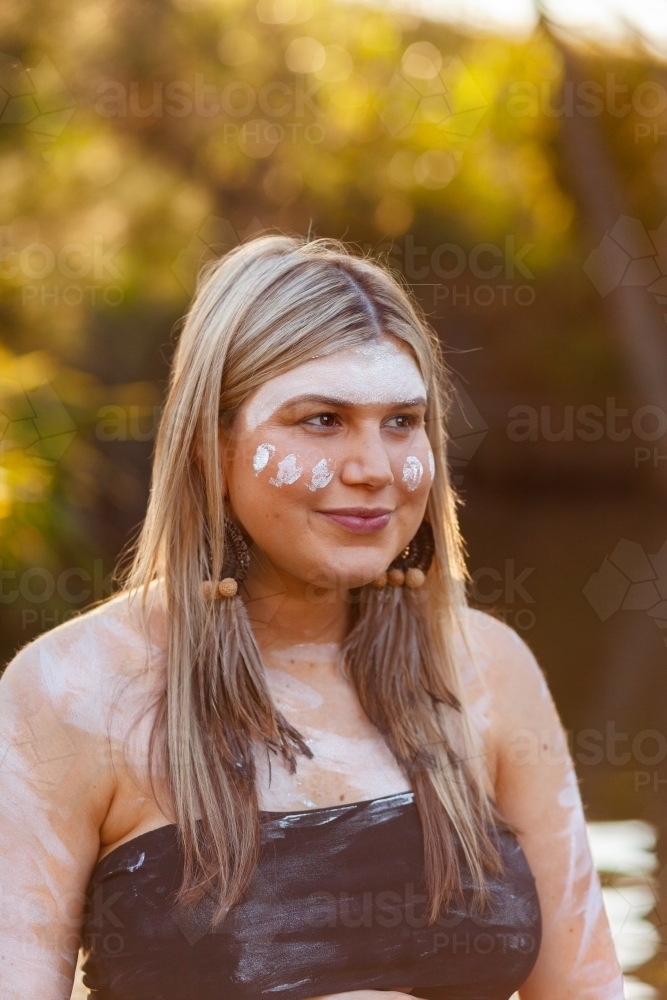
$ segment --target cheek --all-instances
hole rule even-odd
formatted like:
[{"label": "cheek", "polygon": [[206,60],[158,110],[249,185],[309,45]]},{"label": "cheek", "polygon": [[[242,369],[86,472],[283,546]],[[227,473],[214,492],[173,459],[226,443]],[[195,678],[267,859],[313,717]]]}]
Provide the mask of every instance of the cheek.
[{"label": "cheek", "polygon": [[421,485],[423,478],[424,468],[420,459],[414,455],[408,455],[404,462],[401,475],[401,480],[408,492],[415,492]]},{"label": "cheek", "polygon": [[401,456],[397,456],[397,472],[396,481],[397,485],[408,493],[420,496],[430,488],[435,472],[433,455],[428,443],[413,443]]},{"label": "cheek", "polygon": [[260,443],[256,449],[252,459],[252,467],[256,475],[266,468],[272,456],[276,450],[275,445],[268,443]]},{"label": "cheek", "polygon": [[279,488],[285,485],[292,485],[300,479],[303,473],[304,468],[297,455],[293,453],[289,453],[283,458],[278,460],[277,469],[274,475],[269,478],[269,482],[271,485]]},{"label": "cheek", "polygon": [[257,447],[253,455],[252,462],[254,477],[275,488],[298,485],[302,491],[304,487],[312,493],[327,487],[334,477],[336,469],[336,462],[334,458],[323,454],[323,448],[303,448],[298,452],[292,452],[268,442],[262,442]]},{"label": "cheek", "polygon": [[330,458],[323,457],[316,462],[312,469],[308,485],[308,489],[314,492],[318,490],[323,489],[332,481],[336,470],[336,464],[334,460]]}]

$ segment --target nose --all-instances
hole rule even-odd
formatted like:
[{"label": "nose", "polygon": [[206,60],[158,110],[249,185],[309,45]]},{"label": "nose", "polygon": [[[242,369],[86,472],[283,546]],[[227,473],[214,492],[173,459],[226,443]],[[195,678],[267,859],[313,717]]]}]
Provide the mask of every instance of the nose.
[{"label": "nose", "polygon": [[348,439],[346,451],[342,459],[340,478],[345,485],[356,486],[363,485],[377,490],[394,483],[394,478],[389,457],[378,428],[367,427]]}]

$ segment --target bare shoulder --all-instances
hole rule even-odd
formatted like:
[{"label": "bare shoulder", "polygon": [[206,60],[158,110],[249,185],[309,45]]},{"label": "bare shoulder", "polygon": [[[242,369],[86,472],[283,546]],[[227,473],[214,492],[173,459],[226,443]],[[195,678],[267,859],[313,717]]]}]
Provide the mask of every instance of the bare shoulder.
[{"label": "bare shoulder", "polygon": [[473,651],[481,668],[507,669],[512,673],[541,671],[529,646],[517,631],[502,621],[485,612],[472,608],[466,608],[464,620]]},{"label": "bare shoulder", "polygon": [[547,704],[552,708],[553,704],[543,672],[529,646],[517,632],[506,624],[484,612],[469,607],[464,614],[462,635],[458,641],[461,652],[462,676],[465,688],[470,691],[473,712],[482,700],[488,722],[494,721],[495,728],[503,728],[503,723],[516,725],[521,717],[529,717],[533,711]]},{"label": "bare shoulder", "polygon": [[85,732],[110,735],[110,727],[116,727],[132,702],[136,705],[159,690],[164,670],[164,621],[155,590],[144,628],[137,602],[124,593],[61,624],[26,644],[12,659],[0,679],[0,713],[6,717],[12,706],[27,715],[48,710],[64,724]]},{"label": "bare shoulder", "polygon": [[[125,595],[121,595],[72,619],[25,645],[12,659],[0,680],[0,878],[7,915],[3,922],[2,980],[9,980],[11,996],[69,996],[85,900],[85,890],[100,850],[101,832],[120,789],[126,787],[136,761],[145,762],[143,720],[149,718],[147,697],[159,677],[160,645],[156,618],[143,630]],[[137,813],[126,809],[126,825],[137,824]]]}]

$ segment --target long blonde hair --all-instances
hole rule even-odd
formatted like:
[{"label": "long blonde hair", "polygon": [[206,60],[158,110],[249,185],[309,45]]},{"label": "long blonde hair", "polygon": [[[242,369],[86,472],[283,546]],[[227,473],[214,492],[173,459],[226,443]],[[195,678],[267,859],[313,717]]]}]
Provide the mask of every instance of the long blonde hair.
[{"label": "long blonde hair", "polygon": [[426,586],[418,596],[404,588],[359,588],[351,602],[351,628],[344,645],[344,663],[363,707],[411,781],[424,832],[426,877],[432,918],[461,886],[456,840],[473,875],[478,903],[486,900],[486,873],[501,870],[492,830],[495,813],[485,793],[478,751],[467,716],[452,642],[465,605],[465,574],[453,492],[446,471],[444,418],[449,389],[437,338],[411,297],[385,269],[336,242],[270,234],[241,245],[205,271],[180,337],[158,434],[147,515],[123,586],[145,600],[152,582],[161,581],[167,608],[168,636],[166,684],[151,743],[165,749],[169,787],[185,862],[179,901],[188,906],[206,893],[216,898],[215,924],[246,889],[258,859],[261,825],[253,762],[258,743],[296,769],[298,754],[309,753],[300,736],[271,702],[258,649],[241,596],[216,602],[202,596],[202,579],[219,579],[225,556],[225,504],[221,479],[220,424],[233,426],[234,414],[247,395],[268,380],[314,357],[392,334],[410,347],[428,390],[426,425],[437,468],[426,511],[435,537],[435,555]]}]

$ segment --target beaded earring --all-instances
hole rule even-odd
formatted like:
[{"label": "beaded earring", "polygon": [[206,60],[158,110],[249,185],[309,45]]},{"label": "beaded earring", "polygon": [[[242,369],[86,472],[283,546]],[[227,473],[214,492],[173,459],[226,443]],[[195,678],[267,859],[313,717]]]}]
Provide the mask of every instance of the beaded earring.
[{"label": "beaded earring", "polygon": [[379,589],[389,584],[393,586],[406,586],[411,589],[420,588],[424,584],[427,572],[431,564],[435,549],[434,537],[431,525],[424,519],[418,530],[410,542],[392,562],[385,573],[373,581],[372,585]]},{"label": "beaded earring", "polygon": [[248,571],[250,560],[250,552],[241,531],[233,521],[225,516],[224,522],[225,528],[225,559],[222,570],[222,578],[217,581],[204,581],[202,588],[205,599],[223,599],[235,596]]}]

